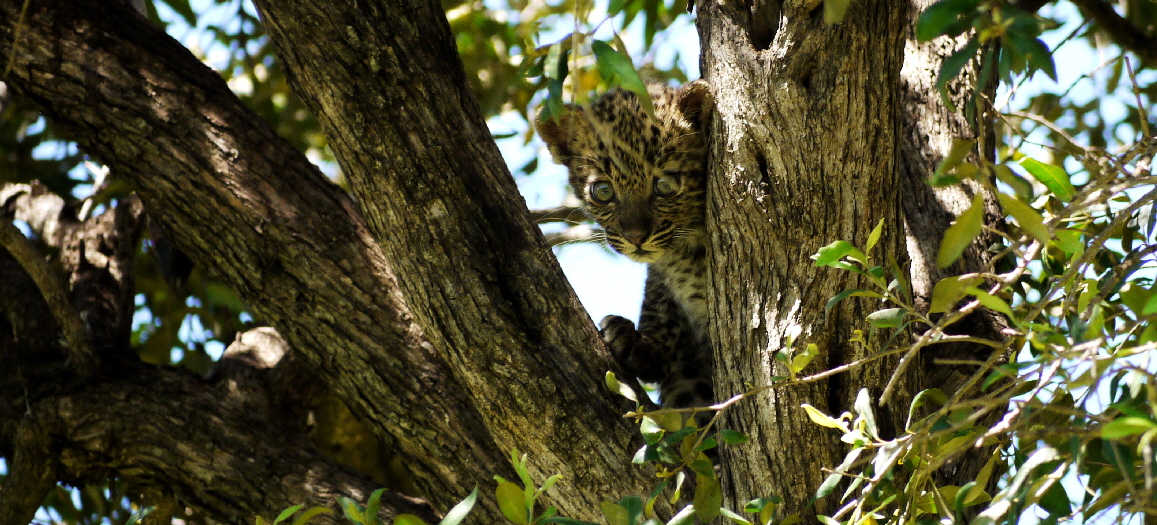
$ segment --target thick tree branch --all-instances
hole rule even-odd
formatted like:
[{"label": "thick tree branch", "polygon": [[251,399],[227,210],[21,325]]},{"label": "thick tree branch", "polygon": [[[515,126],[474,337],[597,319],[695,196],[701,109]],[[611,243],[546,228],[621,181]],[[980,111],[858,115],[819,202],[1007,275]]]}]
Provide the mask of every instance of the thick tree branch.
[{"label": "thick tree branch", "polygon": [[441,3],[429,0],[399,0],[324,2],[261,0],[255,2],[299,95],[319,119],[373,233],[399,276],[399,287],[430,342],[488,414],[487,427],[500,449],[521,448],[532,455],[540,477],[559,472],[571,481],[550,491],[562,513],[597,520],[599,503],[625,490],[637,491],[653,481],[629,466],[627,452],[632,434],[607,393],[602,378],[610,360],[588,316],[582,310],[536,226],[531,221],[468,86]]},{"label": "thick tree branch", "polygon": [[77,373],[83,375],[92,373],[95,362],[92,346],[88,331],[82,321],[79,313],[72,303],[67,288],[37,249],[12,223],[6,220],[0,222],[0,245],[15,258],[34,280],[62,331],[70,357],[70,367]]},{"label": "thick tree branch", "polygon": [[1095,21],[1098,26],[1115,42],[1123,48],[1134,53],[1145,62],[1152,64],[1157,63],[1157,37],[1147,34],[1139,28],[1116,12],[1111,4],[1103,0],[1072,0],[1073,4]]},{"label": "thick tree branch", "polygon": [[57,479],[55,458],[49,446],[49,438],[29,417],[16,427],[13,452],[10,458],[8,477],[0,487],[0,523],[30,523],[35,513],[50,490],[55,487]]},{"label": "thick tree branch", "polygon": [[[494,444],[470,397],[426,341],[397,291],[394,273],[386,265],[352,201],[238,101],[221,79],[173,40],[120,2],[59,0],[30,4],[7,82],[39,105],[50,119],[72,133],[80,146],[112,167],[114,176],[128,180],[140,191],[151,217],[159,220],[182,250],[231,285],[260,317],[270,322],[378,435],[391,440],[411,459],[408,463],[422,488],[444,506],[458,500],[478,482],[505,467],[505,453]],[[0,47],[11,48],[20,5],[7,3],[0,7]]]},{"label": "thick tree branch", "polygon": [[[58,479],[73,484],[101,483],[113,475],[140,489],[161,487],[162,492],[227,523],[249,524],[257,514],[270,518],[293,504],[324,505],[334,509],[329,522],[336,523],[341,515],[337,500],[340,495],[364,502],[377,484],[320,455],[304,438],[303,432],[287,433],[278,411],[255,409],[269,404],[261,399],[262,386],[228,381],[209,383],[181,370],[130,363],[120,370],[118,379],[96,384],[84,391],[46,398],[34,404],[20,428],[35,435],[25,440],[41,447],[17,448],[13,474],[34,470],[38,481],[49,468],[41,456],[59,458],[59,478],[50,476],[50,487]],[[399,513],[414,513],[433,523],[438,519],[432,507],[419,500],[389,492],[383,494],[383,516],[388,522]],[[12,484],[12,501],[0,500],[0,510],[32,497],[17,498],[30,484]],[[21,462],[21,452],[44,450],[47,442],[54,443],[50,454],[41,454],[39,463]],[[22,523],[27,521],[5,519],[4,523]]]}]

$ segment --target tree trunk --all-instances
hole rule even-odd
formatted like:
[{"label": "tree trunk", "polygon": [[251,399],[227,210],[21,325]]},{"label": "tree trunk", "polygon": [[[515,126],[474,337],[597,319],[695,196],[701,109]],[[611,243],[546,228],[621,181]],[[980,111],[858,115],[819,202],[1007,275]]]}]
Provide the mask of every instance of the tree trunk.
[{"label": "tree trunk", "polygon": [[[492,494],[494,473],[513,478],[507,459],[513,446],[530,454],[532,476],[565,475],[546,495],[566,516],[600,521],[599,502],[648,492],[656,480],[628,462],[640,440],[601,380],[611,361],[522,203],[470,93],[440,4],[426,0],[355,2],[257,0],[261,15],[299,94],[317,115],[350,182],[351,199],[234,97],[220,77],[126,5],[105,0],[46,1],[0,4],[0,53],[10,84],[139,192],[146,211],[187,255],[231,285],[261,319],[274,327],[309,372],[295,383],[323,382],[402,457],[434,509],[445,510],[476,487],[483,489],[472,521],[503,521]],[[886,232],[875,254],[909,253],[916,296],[926,298],[940,271],[931,267],[939,234],[968,195],[934,194],[922,182],[953,136],[974,134],[931,93],[929,72],[951,46],[908,46],[923,62],[902,71],[914,9],[901,2],[855,2],[844,24],[824,25],[811,2],[745,6],[727,2],[699,5],[705,74],[717,98],[710,194],[712,318],[719,395],[732,395],[783,374],[773,356],[795,325],[803,331],[797,346],[815,342],[823,353],[807,371],[837,366],[865,356],[847,341],[874,305],[851,299],[824,314],[827,298],[858,284],[846,274],[814,266],[806,257],[837,238],[861,245],[881,218]],[[112,280],[70,289],[80,314],[25,299],[45,292],[28,281],[29,263],[0,259],[7,276],[3,307],[14,337],[0,337],[0,364],[37,365],[20,378],[0,378],[0,455],[16,458],[0,499],[0,518],[29,515],[53,481],[93,482],[117,475],[204,510],[220,522],[251,523],[253,513],[271,517],[290,503],[333,505],[337,495],[364,499],[369,481],[345,474],[301,443],[300,411],[292,411],[281,439],[252,429],[251,420],[278,422],[280,399],[295,399],[292,385],[267,383],[258,364],[203,380],[134,363],[125,331],[132,282],[81,244],[65,266],[83,282],[83,270],[105,267]],[[729,426],[749,433],[751,443],[724,451],[727,504],[734,509],[750,498],[778,493],[793,511],[803,509],[827,467],[844,455],[838,437],[806,420],[799,403],[838,415],[864,386],[877,398],[897,363],[893,357],[829,379],[738,403],[729,415]],[[887,432],[899,433],[909,397],[928,382],[925,363],[917,358],[882,412]],[[96,364],[89,367],[79,343],[62,347],[57,316],[105,320],[89,333]],[[0,202],[8,218],[34,208],[9,185]],[[385,514],[434,511],[422,504],[391,493]],[[142,440],[120,448],[132,457],[109,457],[111,435]],[[211,416],[214,426],[162,418],[169,413]],[[212,404],[215,390],[258,393]],[[957,271],[985,262],[976,248]],[[156,419],[190,431],[169,433]],[[188,469],[162,469],[157,461],[171,461]],[[311,485],[318,471],[331,482]],[[219,446],[217,460],[201,454]]]},{"label": "tree trunk", "polygon": [[[940,236],[951,220],[971,202],[971,194],[957,189],[935,190],[924,182],[954,139],[975,136],[966,121],[944,107],[932,86],[939,62],[954,49],[954,43],[916,44],[911,31],[920,8],[907,2],[854,2],[842,23],[825,24],[819,2],[759,2],[749,3],[706,3],[698,7],[703,73],[715,92],[717,112],[713,127],[709,209],[712,335],[715,344],[717,393],[722,400],[790,374],[775,357],[795,332],[797,351],[814,342],[821,352],[803,374],[829,369],[868,357],[863,345],[850,343],[855,329],[870,333],[864,316],[884,306],[870,299],[847,299],[825,312],[826,301],[845,289],[869,287],[850,272],[816,267],[809,257],[831,241],[844,240],[863,248],[872,229],[882,220],[885,232],[873,253],[875,263],[887,267],[890,253],[910,272],[917,301],[924,308],[936,279],[982,268],[984,239],[976,241],[964,261],[945,272],[934,267]],[[825,476],[849,451],[833,430],[813,424],[799,406],[805,403],[833,416],[849,410],[862,387],[877,402],[900,361],[899,355],[871,362],[828,379],[769,392],[733,405],[726,424],[749,435],[750,442],[724,451],[725,506],[740,508],[750,499],[775,495],[785,498],[785,513],[803,512]],[[911,395],[934,384],[950,391],[953,386],[929,381],[929,360],[916,356],[876,415],[885,439],[901,435]],[[805,513],[832,514],[834,498],[827,498]],[[866,343],[876,352],[890,333],[881,331]],[[990,333],[992,319],[985,319],[981,328]],[[960,477],[976,472],[962,469]]]},{"label": "tree trunk", "polygon": [[[439,4],[349,6],[296,4],[310,16],[279,23],[279,6],[263,3],[269,26],[300,86],[333,137],[333,145],[378,237],[376,241],[355,203],[231,95],[221,78],[124,4],[96,0],[31,4],[22,18],[19,5],[4,4],[0,12],[0,41],[13,59],[7,82],[36,102],[53,121],[140,192],[146,208],[184,252],[229,283],[263,320],[275,327],[320,380],[332,387],[359,417],[403,454],[421,489],[439,509],[447,509],[480,484],[487,493],[494,473],[514,478],[507,459],[512,446],[529,453],[537,480],[559,472],[567,477],[547,494],[566,515],[595,520],[599,501],[646,490],[651,480],[641,470],[629,468],[629,451],[635,435],[601,382],[610,360],[525,209],[467,90]],[[419,67],[396,63],[424,52],[435,53],[425,59],[443,66],[441,80],[415,75]],[[501,520],[495,500],[483,497],[476,512],[481,521]],[[281,25],[307,20],[320,25],[298,28],[289,45],[281,41]],[[270,515],[280,511],[255,500],[245,507]],[[323,51],[304,71],[298,58]],[[434,35],[407,40],[416,26]],[[172,486],[187,503],[198,499]],[[337,35],[332,47],[313,47]],[[238,519],[231,514],[213,514],[226,522]],[[343,86],[367,92],[338,92]]]}]

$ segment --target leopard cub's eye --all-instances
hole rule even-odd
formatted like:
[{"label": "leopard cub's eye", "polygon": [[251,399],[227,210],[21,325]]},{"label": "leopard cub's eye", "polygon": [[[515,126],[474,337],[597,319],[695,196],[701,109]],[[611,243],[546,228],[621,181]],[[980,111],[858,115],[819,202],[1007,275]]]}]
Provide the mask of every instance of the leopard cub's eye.
[{"label": "leopard cub's eye", "polygon": [[602,204],[608,204],[615,196],[615,192],[611,183],[607,181],[598,181],[591,183],[589,189],[589,193],[593,201]]},{"label": "leopard cub's eye", "polygon": [[660,197],[671,197],[678,193],[680,186],[678,178],[671,175],[664,174],[654,178],[654,194]]}]

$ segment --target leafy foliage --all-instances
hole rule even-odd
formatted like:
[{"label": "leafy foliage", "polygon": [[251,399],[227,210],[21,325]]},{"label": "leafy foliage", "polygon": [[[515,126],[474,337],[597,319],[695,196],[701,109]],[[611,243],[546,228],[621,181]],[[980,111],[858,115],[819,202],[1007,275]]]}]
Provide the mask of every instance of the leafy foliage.
[{"label": "leafy foliage", "polygon": [[[970,61],[980,59],[982,79],[999,78],[1009,90],[1023,86],[1039,70],[1054,81],[1064,76],[1054,57],[1066,42],[1084,41],[1113,57],[1060,92],[1038,87],[1020,109],[1001,114],[1004,137],[997,162],[973,161],[975,141],[959,139],[928,182],[938,187],[971,182],[995,192],[1009,224],[989,271],[949,277],[935,284],[927,309],[917,308],[905,271],[890,256],[873,252],[886,224],[878,224],[863,247],[839,240],[818,251],[814,264],[857,275],[860,284],[831,298],[828,309],[848,299],[874,304],[856,341],[875,341],[863,331],[895,334],[886,348],[869,348],[866,361],[902,354],[904,364],[924,348],[967,339],[1016,357],[1006,364],[974,362],[976,395],[950,397],[932,388],[912,400],[905,435],[885,440],[876,430],[872,399],[863,391],[851,411],[837,415],[802,406],[811,421],[838,434],[848,452],[815,493],[815,498],[838,498],[840,512],[820,519],[826,523],[960,522],[975,514],[979,523],[1012,522],[1031,512],[1051,523],[1154,511],[1154,438],[1157,434],[1157,390],[1151,358],[1157,339],[1153,262],[1157,191],[1147,166],[1156,150],[1148,112],[1157,93],[1157,83],[1112,47],[1102,48],[1104,29],[1082,21],[1058,45],[1048,34],[1060,26],[1056,12],[1029,13],[1000,0],[941,0],[920,16],[918,39],[959,38],[959,50],[944,62],[936,85],[945,91]],[[680,70],[638,67],[620,33],[605,27],[641,24],[642,46],[632,54],[645,57],[665,29],[687,10],[685,0],[610,0],[602,22],[588,23],[597,6],[584,0],[482,4],[451,0],[443,3],[470,82],[487,117],[513,112],[527,123],[538,92],[545,88],[549,112],[562,113],[564,99],[582,102],[592,91],[619,86],[647,97],[643,80],[687,80]],[[707,425],[697,427],[693,409],[645,411],[641,403],[633,414],[645,442],[633,458],[658,474],[654,491],[601,504],[608,525],[675,524],[719,518],[742,524],[791,524],[801,518],[781,515],[779,496],[758,497],[737,510],[723,508],[719,483],[709,453],[718,446],[743,446],[745,435],[716,427],[723,410],[760,393],[832,375],[832,370],[805,372],[820,349],[792,338],[776,356],[790,374],[706,409],[716,413]],[[233,292],[198,268],[176,271],[162,231],[154,231],[140,251],[134,344],[144,361],[208,371],[216,352],[254,321]],[[314,118],[291,90],[249,3],[220,0],[199,13],[185,0],[146,1],[150,18],[176,32],[192,26],[219,71],[246,103],[288,140],[334,173],[333,158]],[[0,127],[0,179],[6,182],[38,181],[76,205],[98,213],[132,191],[103,174],[100,161],[81,152],[19,96],[7,92]],[[66,524],[139,520],[115,479],[107,487],[57,488],[44,504]],[[540,499],[561,478],[555,474],[538,486],[527,472],[527,457],[511,454],[518,482],[497,478],[495,496],[506,518],[519,525],[581,523],[539,508]],[[944,235],[937,263],[948,267],[985,228],[980,195]],[[998,341],[954,336],[951,326],[980,308],[1006,315],[1011,329]],[[938,484],[936,470],[978,450],[987,460],[976,479],[960,487]],[[345,520],[366,525],[377,523],[378,490],[365,503],[342,501]],[[1128,0],[1124,18],[1142,29],[1157,20],[1154,3]],[[270,523],[304,524],[325,509],[291,507]],[[457,525],[476,501],[477,491],[448,513],[441,525]],[[611,389],[638,402],[634,392],[608,375]],[[1103,101],[1110,95],[1132,102],[1119,112]],[[420,518],[402,514],[394,524],[418,525]],[[1073,97],[1077,85],[1100,96]],[[1012,409],[993,424],[984,415]],[[825,2],[825,17],[833,9],[847,2]],[[677,510],[661,517],[664,504]],[[997,101],[973,101],[999,108]],[[974,81],[976,95],[986,86]]]}]

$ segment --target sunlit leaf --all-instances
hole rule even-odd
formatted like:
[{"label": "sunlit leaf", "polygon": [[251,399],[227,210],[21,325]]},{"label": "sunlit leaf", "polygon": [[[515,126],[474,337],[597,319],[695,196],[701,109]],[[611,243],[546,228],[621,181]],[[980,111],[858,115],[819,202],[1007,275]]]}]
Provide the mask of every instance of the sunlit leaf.
[{"label": "sunlit leaf", "polygon": [[876,311],[866,316],[866,321],[873,326],[877,327],[892,328],[900,326],[907,313],[901,308],[889,308]]},{"label": "sunlit leaf", "polygon": [[425,521],[416,515],[410,514],[399,514],[394,518],[393,525],[427,525]]},{"label": "sunlit leaf", "polygon": [[920,42],[926,42],[942,35],[955,36],[971,26],[974,18],[980,14],[977,12],[978,0],[943,0],[928,7],[920,16],[917,23],[916,36]]},{"label": "sunlit leaf", "polygon": [[1047,228],[1043,223],[1043,218],[1037,211],[1027,204],[1017,199],[1001,193],[998,197],[1004,210],[1015,218],[1020,226],[1043,244],[1048,243],[1051,237]]},{"label": "sunlit leaf", "polygon": [[1062,167],[1042,163],[1031,158],[1026,157],[1020,161],[1020,165],[1053,193],[1061,200],[1065,202],[1070,202],[1075,195],[1075,190],[1071,183],[1069,176]]},{"label": "sunlit leaf", "polygon": [[828,266],[832,266],[841,259],[846,256],[851,256],[862,261],[867,259],[861,252],[847,241],[840,240],[832,243],[818,250],[817,254],[810,257],[815,260],[816,267]]},{"label": "sunlit leaf", "polygon": [[603,515],[606,520],[608,525],[629,525],[627,509],[615,503],[605,501],[601,503],[601,508]]},{"label": "sunlit leaf", "polygon": [[815,423],[821,426],[841,430],[846,432],[848,430],[845,424],[821,412],[808,404],[801,404],[802,407],[810,419]]},{"label": "sunlit leaf", "polygon": [[527,525],[529,519],[525,501],[523,488],[509,481],[503,480],[498,483],[496,490],[496,497],[500,509],[504,516],[512,522],[518,525]]},{"label": "sunlit leaf", "polygon": [[592,50],[596,58],[600,75],[610,84],[632,92],[638,97],[639,104],[651,118],[655,118],[654,107],[645,84],[642,80],[629,57],[613,48],[605,42],[596,40],[592,42]]},{"label": "sunlit leaf", "polygon": [[1130,436],[1143,433],[1152,429],[1157,428],[1157,423],[1149,419],[1140,417],[1123,417],[1114,420],[1101,427],[1100,433],[1102,438],[1107,439],[1119,439]]},{"label": "sunlit leaf", "polygon": [[883,233],[884,219],[880,219],[878,223],[870,233],[865,248],[865,252],[871,253],[871,251],[875,246],[877,244]]},{"label": "sunlit leaf", "polygon": [[476,502],[478,491],[477,485],[470,494],[460,502],[450,509],[438,525],[457,525],[462,522],[472,509]]},{"label": "sunlit leaf", "polygon": [[705,523],[709,523],[719,515],[723,499],[721,488],[718,480],[713,476],[710,477],[697,474],[696,479],[695,493],[693,499],[693,505],[695,509],[695,513],[699,520]]},{"label": "sunlit leaf", "polygon": [[969,209],[962,213],[957,219],[945,232],[942,240],[937,258],[937,267],[945,268],[957,260],[980,232],[982,228],[984,205],[983,195],[977,192]]}]

